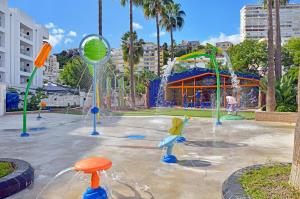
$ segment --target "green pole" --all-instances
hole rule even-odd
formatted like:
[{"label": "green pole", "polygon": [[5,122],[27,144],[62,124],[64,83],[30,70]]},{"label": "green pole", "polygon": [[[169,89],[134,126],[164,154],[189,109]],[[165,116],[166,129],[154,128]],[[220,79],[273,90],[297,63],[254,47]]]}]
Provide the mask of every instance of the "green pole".
[{"label": "green pole", "polygon": [[217,89],[216,104],[217,118],[216,125],[221,125],[220,116],[220,76],[218,64],[216,58],[217,49],[215,48],[213,48],[211,53],[210,57],[214,65],[216,74],[217,84]]},{"label": "green pole", "polygon": [[23,127],[21,135],[21,137],[27,137],[30,135],[27,132],[27,126],[26,124],[27,120],[26,116],[27,110],[27,99],[29,91],[29,89],[35,74],[37,70],[37,67],[34,67],[34,69],[31,75],[27,84],[27,85],[24,98],[23,117]]}]

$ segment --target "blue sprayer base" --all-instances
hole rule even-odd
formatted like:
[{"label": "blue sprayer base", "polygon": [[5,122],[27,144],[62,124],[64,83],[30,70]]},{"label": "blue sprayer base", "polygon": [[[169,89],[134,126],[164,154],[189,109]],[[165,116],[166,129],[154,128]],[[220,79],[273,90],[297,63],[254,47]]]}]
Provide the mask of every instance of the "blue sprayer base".
[{"label": "blue sprayer base", "polygon": [[176,143],[181,143],[186,142],[186,138],[182,136],[180,136],[176,139]]},{"label": "blue sprayer base", "polygon": [[42,117],[41,116],[37,116],[37,120],[42,119]]},{"label": "blue sprayer base", "polygon": [[165,155],[162,159],[161,161],[167,163],[177,163],[178,161],[176,157],[177,156],[171,155]]},{"label": "blue sprayer base", "polygon": [[108,197],[107,198],[107,194],[106,190],[101,187],[100,187],[96,189],[94,189],[88,188],[86,192],[84,193],[83,198],[84,199],[107,199]]},{"label": "blue sprayer base", "polygon": [[29,137],[30,135],[26,132],[22,132],[20,136],[23,137]]},{"label": "blue sprayer base", "polygon": [[95,131],[91,133],[91,136],[96,136],[100,135],[100,133],[96,131]]},{"label": "blue sprayer base", "polygon": [[221,126],[222,125],[221,121],[216,121],[216,126]]}]

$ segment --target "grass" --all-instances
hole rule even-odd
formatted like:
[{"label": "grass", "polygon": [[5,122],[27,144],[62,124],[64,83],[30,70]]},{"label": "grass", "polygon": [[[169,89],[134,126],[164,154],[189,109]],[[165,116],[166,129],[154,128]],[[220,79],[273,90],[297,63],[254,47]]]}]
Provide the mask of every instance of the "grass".
[{"label": "grass", "polygon": [[5,176],[13,172],[14,170],[13,165],[11,163],[7,162],[0,162],[0,178]]},{"label": "grass", "polygon": [[[115,112],[114,111],[113,115],[120,116],[150,116],[157,115],[176,116],[183,116],[185,115],[193,117],[202,117],[211,118],[213,114],[213,111],[211,110],[191,110],[179,109],[171,108],[168,108],[164,109],[144,109],[136,111]],[[239,115],[243,116],[246,119],[254,119],[255,117],[255,113],[253,112],[239,112]],[[221,111],[221,114],[222,116],[227,114],[227,112],[225,111]]]},{"label": "grass", "polygon": [[291,164],[288,165],[281,165],[267,166],[257,169],[250,171],[242,175],[240,179],[240,182],[245,191],[247,195],[253,199],[281,199],[285,198],[292,199],[300,199],[300,192],[290,186],[288,182],[291,169]]}]

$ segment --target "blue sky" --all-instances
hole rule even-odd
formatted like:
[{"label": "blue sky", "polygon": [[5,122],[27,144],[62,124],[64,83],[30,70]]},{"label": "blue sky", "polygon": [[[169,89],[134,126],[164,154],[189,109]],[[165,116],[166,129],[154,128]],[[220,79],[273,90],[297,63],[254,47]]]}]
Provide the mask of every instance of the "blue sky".
[{"label": "blue sky", "polygon": [[[59,52],[64,49],[77,47],[85,34],[97,33],[98,21],[97,4],[98,0],[9,0],[9,6],[19,8],[32,17],[36,22],[47,26],[51,35],[51,40],[55,45],[54,52]],[[202,42],[214,42],[220,40],[230,40],[233,42],[237,42],[239,38],[240,16],[240,9],[246,4],[253,4],[259,0],[234,0],[230,1],[220,0],[212,0],[208,1],[200,0],[174,0],[182,5],[182,9],[186,12],[185,25],[182,31],[175,33],[175,38],[178,44],[182,40],[199,40]],[[122,7],[118,0],[103,0],[103,29],[104,35],[109,41],[112,47],[116,48],[120,46],[120,39],[123,33],[129,30],[129,6]],[[147,20],[145,19],[141,8],[134,8],[134,18],[135,28],[138,32],[138,36],[146,41],[156,41],[156,28],[154,20]],[[162,30],[161,42],[170,42],[170,37],[168,33]],[[295,3],[300,3],[300,0],[294,0]]]}]

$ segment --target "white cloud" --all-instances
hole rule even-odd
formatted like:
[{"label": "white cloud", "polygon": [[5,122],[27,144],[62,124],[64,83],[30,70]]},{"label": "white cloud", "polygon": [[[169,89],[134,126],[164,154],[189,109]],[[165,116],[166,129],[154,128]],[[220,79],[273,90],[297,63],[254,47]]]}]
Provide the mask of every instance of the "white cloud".
[{"label": "white cloud", "polygon": [[55,46],[59,44],[63,40],[64,36],[65,35],[59,34],[54,35],[50,34],[49,37],[49,41],[52,46]]},{"label": "white cloud", "polygon": [[[154,32],[148,36],[155,38],[157,37],[157,32]],[[160,31],[160,36],[162,36],[166,35],[166,32],[164,31]]]},{"label": "white cloud", "polygon": [[53,28],[52,31],[53,34],[64,34],[65,32],[63,29],[59,28]]},{"label": "white cloud", "polygon": [[72,43],[74,41],[70,38],[66,38],[64,41],[64,44]]},{"label": "white cloud", "polygon": [[74,31],[69,31],[68,36],[71,37],[76,37],[77,35],[78,34]]},{"label": "white cloud", "polygon": [[133,22],[133,28],[137,30],[142,29],[143,29],[143,26],[140,24],[136,22]]},{"label": "white cloud", "polygon": [[50,22],[44,26],[48,29],[52,29],[56,27],[55,26],[54,23]]},{"label": "white cloud", "polygon": [[240,34],[228,35],[227,35],[223,33],[219,33],[221,34],[217,37],[211,37],[207,40],[203,41],[202,44],[204,44],[209,43],[214,45],[218,42],[221,42],[228,41],[234,44],[240,43]]},{"label": "white cloud", "polygon": [[85,33],[81,35],[83,36],[81,37],[86,37],[87,35],[87,33]]}]

